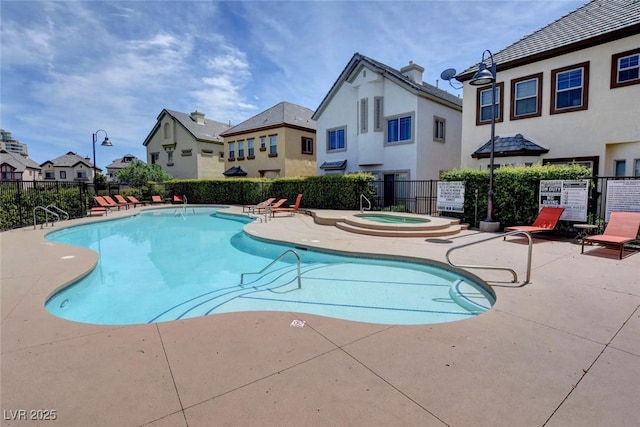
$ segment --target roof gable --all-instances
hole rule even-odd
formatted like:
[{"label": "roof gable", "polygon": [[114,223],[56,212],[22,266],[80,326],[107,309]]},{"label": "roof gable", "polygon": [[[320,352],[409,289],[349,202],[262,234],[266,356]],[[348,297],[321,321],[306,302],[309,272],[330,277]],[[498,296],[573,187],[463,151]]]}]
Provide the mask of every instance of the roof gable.
[{"label": "roof gable", "polygon": [[163,109],[157,118],[157,122],[143,143],[145,147],[149,142],[155,133],[159,130],[162,119],[164,115],[169,115],[197,140],[207,142],[214,142],[223,143],[221,133],[230,128],[230,125],[220,122],[214,120],[206,119],[203,123],[199,123],[194,119],[194,115],[198,115],[204,119],[204,114],[197,112],[188,114],[168,109]]},{"label": "roof gable", "polygon": [[[74,167],[78,164],[83,164],[91,168],[94,167],[90,159],[80,156],[73,152],[69,152],[64,155],[60,156],[49,161],[54,167]],[[41,165],[47,164],[46,162]]]},{"label": "roof gable", "polygon": [[305,107],[287,102],[280,102],[274,106],[229,129],[222,133],[223,136],[229,136],[256,130],[285,126],[295,127],[315,131],[316,127],[315,121],[311,119],[313,111]]},{"label": "roof gable", "polygon": [[[534,62],[584,48],[631,36],[640,32],[640,2],[636,0],[593,0],[540,29],[528,35],[493,55],[499,71]],[[455,76],[457,80],[463,81],[469,80],[478,68],[477,63]]]},{"label": "roof gable", "polygon": [[418,83],[403,74],[402,72],[361,54],[355,53],[314,113],[312,117],[316,121],[331,100],[345,82],[353,82],[358,72],[365,66],[384,77],[393,81],[405,89],[417,95],[456,109],[461,110],[462,106],[462,101],[458,96],[454,95],[427,83]]}]

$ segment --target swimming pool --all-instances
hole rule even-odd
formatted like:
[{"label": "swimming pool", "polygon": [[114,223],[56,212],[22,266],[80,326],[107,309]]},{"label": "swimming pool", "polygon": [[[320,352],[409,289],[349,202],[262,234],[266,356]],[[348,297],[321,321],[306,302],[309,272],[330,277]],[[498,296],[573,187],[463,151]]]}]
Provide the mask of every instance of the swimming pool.
[{"label": "swimming pool", "polygon": [[[255,240],[241,230],[252,218],[222,213],[220,208],[190,208],[187,213],[171,209],[146,210],[135,216],[73,227],[47,234],[48,240],[91,248],[99,253],[98,264],[88,275],[51,296],[46,303],[46,309],[54,315],[74,321],[98,324],[135,324],[168,321],[212,314],[243,311],[284,311],[313,314],[356,321],[386,324],[421,324],[447,322],[469,318],[488,310],[494,302],[494,295],[471,276],[444,266],[364,257],[346,256]],[[298,289],[296,256],[290,251],[262,274],[255,274],[287,250],[293,250],[300,257],[301,285]]]},{"label": "swimming pool", "polygon": [[380,214],[357,214],[353,216],[360,218],[371,221],[375,222],[393,224],[425,224],[430,222],[430,220],[426,218],[421,218],[398,215]]}]

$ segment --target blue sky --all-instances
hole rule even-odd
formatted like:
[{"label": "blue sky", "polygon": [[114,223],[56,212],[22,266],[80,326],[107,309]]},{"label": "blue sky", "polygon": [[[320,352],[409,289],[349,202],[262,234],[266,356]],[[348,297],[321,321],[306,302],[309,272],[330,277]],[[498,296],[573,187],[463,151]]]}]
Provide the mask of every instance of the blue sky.
[{"label": "blue sky", "polygon": [[[485,48],[495,53],[584,4],[587,0],[487,1],[483,0],[395,1],[89,1],[4,1],[0,2],[1,36],[1,95],[0,127],[11,132],[16,140],[28,144],[30,158],[40,164],[70,151],[92,158],[92,134],[101,128],[106,131],[114,147],[96,147],[96,163],[101,168],[127,153],[146,161],[146,153],[142,144],[163,108],[189,113],[195,110],[204,112],[207,118],[235,125],[284,100],[315,110],[354,53],[358,52],[399,70],[411,60],[425,68],[424,81],[435,85],[443,70],[451,67],[461,71],[479,61]],[[439,87],[459,93],[440,80]],[[98,132],[99,143],[105,134]]]}]

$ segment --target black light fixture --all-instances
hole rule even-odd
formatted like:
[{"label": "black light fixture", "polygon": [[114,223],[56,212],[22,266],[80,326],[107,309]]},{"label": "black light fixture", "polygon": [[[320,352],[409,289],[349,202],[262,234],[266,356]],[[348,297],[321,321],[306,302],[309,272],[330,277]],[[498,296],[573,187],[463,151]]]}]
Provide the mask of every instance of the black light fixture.
[{"label": "black light fixture", "polygon": [[101,146],[106,146],[111,147],[113,145],[109,139],[106,131],[100,129],[92,134],[93,148],[93,177],[94,193],[98,194],[97,193],[96,176],[97,172],[96,159],[96,154],[95,147],[97,140],[97,136],[99,132],[103,132],[105,134],[105,138],[101,144]]},{"label": "black light fixture", "polygon": [[[489,50],[484,50],[481,61],[478,65],[479,69],[474,75],[468,84],[475,86],[483,86],[491,83],[492,96],[491,97],[491,128],[490,151],[489,176],[489,185],[487,207],[487,217],[484,222],[494,222],[493,217],[493,200],[494,190],[493,186],[494,176],[494,162],[495,140],[496,103],[496,63],[492,54]],[[491,69],[487,69],[485,62],[485,53],[489,54]]]}]

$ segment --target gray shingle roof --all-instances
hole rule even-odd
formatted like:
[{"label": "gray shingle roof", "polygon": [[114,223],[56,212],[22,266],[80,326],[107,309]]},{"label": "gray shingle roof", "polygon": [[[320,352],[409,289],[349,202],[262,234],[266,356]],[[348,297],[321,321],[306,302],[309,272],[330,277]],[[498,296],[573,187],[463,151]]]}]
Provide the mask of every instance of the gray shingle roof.
[{"label": "gray shingle roof", "polygon": [[[534,156],[546,153],[550,150],[527,139],[520,134],[514,136],[501,137],[499,136],[495,136],[494,153],[494,157],[501,157],[521,155],[524,156]],[[485,158],[490,157],[491,145],[489,140],[479,148],[472,154],[472,158]]]},{"label": "gray shingle roof", "polygon": [[17,153],[9,152],[4,150],[0,150],[0,165],[5,163],[9,165],[19,172],[23,172],[29,168],[39,170],[42,168],[37,163],[29,158]]},{"label": "gray shingle roof", "polygon": [[324,109],[332,97],[337,91],[342,83],[348,80],[354,71],[358,70],[359,66],[364,63],[369,67],[417,94],[436,101],[440,101],[446,105],[451,105],[462,109],[462,99],[457,96],[424,82],[421,84],[415,82],[400,71],[359,53],[355,53],[323,99],[314,113],[314,118],[318,117]]},{"label": "gray shingle roof", "polygon": [[180,123],[198,140],[223,142],[220,134],[231,127],[227,124],[213,120],[205,119],[205,124],[200,124],[195,121],[190,114],[183,113],[173,110],[165,109],[163,111],[168,113]]},{"label": "gray shingle roof", "polygon": [[[592,0],[584,5],[494,54],[494,59],[498,67],[498,71],[560,54],[566,51],[576,50],[640,33],[640,0]],[[468,80],[477,69],[477,63],[455,76],[460,81]]]},{"label": "gray shingle roof", "polygon": [[131,164],[135,161],[139,161],[141,160],[131,154],[125,154],[123,157],[116,159],[110,164],[106,167],[109,169],[125,168]]},{"label": "gray shingle roof", "polygon": [[[91,160],[83,157],[73,152],[69,152],[64,155],[58,157],[43,163],[41,166],[49,162],[53,164],[54,167],[72,167],[78,164],[78,163],[82,163],[91,168],[93,167]],[[100,170],[99,168],[96,169]]]},{"label": "gray shingle roof", "polygon": [[222,135],[227,136],[257,130],[264,128],[270,128],[287,125],[314,130],[316,129],[316,122],[311,119],[313,111],[305,107],[287,102],[281,102],[276,105],[223,132]]}]

